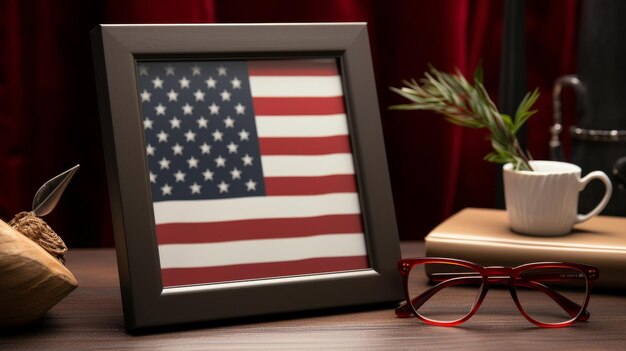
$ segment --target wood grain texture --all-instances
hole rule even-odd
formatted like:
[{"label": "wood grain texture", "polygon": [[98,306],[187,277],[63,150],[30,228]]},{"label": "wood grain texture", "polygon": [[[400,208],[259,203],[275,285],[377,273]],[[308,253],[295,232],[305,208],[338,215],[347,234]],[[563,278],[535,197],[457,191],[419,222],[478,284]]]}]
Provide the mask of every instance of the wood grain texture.
[{"label": "wood grain texture", "polygon": [[[571,350],[622,349],[626,341],[626,300],[624,296],[596,293],[592,296],[589,308],[591,319],[568,328],[544,329],[536,327],[528,322],[520,315],[508,294],[497,290],[489,292],[480,310],[471,320],[459,327],[448,328],[424,325],[413,318],[404,319],[396,318],[392,306],[379,306],[375,309],[352,309],[314,314],[294,314],[271,318],[243,320],[172,328],[151,334],[131,335],[125,333],[114,251],[110,249],[73,249],[68,255],[68,266],[82,285],[45,315],[43,319],[29,329],[5,331],[0,337],[0,350],[205,350],[209,349],[230,350],[256,349],[277,350],[312,349],[396,350],[411,349],[446,350],[454,349],[507,350],[547,349],[556,350]],[[425,246],[420,243],[402,243],[403,257],[421,256]]]},{"label": "wood grain texture", "polygon": [[24,325],[36,320],[76,288],[78,284],[71,272],[58,260],[47,251],[30,238],[19,232],[4,221],[0,220],[0,327],[14,327]]}]

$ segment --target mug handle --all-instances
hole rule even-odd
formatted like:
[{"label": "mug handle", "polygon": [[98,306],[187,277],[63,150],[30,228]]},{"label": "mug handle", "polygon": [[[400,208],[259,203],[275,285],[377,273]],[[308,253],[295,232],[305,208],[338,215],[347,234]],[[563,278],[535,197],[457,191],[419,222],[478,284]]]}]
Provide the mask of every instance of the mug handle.
[{"label": "mug handle", "polygon": [[609,178],[604,172],[600,171],[592,171],[579,181],[579,191],[582,191],[587,185],[591,181],[595,179],[599,179],[604,183],[605,187],[605,193],[602,199],[599,203],[593,210],[588,213],[583,215],[579,214],[577,215],[575,224],[580,223],[586,221],[592,217],[596,215],[603,210],[608,203],[612,193],[612,184]]}]

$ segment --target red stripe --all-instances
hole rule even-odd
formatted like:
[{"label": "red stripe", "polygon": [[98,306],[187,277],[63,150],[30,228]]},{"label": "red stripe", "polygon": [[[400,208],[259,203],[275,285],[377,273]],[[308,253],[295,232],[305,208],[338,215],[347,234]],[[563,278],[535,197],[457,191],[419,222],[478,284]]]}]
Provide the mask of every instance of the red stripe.
[{"label": "red stripe", "polygon": [[289,195],[311,195],[335,193],[353,193],[357,192],[356,180],[354,175],[332,175],[328,176],[308,177],[269,177],[265,179],[265,184],[266,194],[270,196]]},{"label": "red stripe", "polygon": [[360,214],[350,215],[332,215],[302,218],[259,219],[208,223],[177,223],[161,224],[156,227],[158,245],[171,244],[205,243],[244,240],[278,238],[301,237],[324,234],[357,233],[364,233]]},{"label": "red stripe", "polygon": [[336,61],[332,60],[317,61],[299,60],[278,60],[274,61],[248,61],[248,70],[250,76],[322,76],[339,75]]},{"label": "red stripe", "polygon": [[334,97],[297,97],[289,98],[257,97],[253,97],[253,103],[256,116],[271,115],[317,115],[340,114],[345,113],[344,103],[342,95]]},{"label": "red stripe", "polygon": [[312,274],[345,271],[370,268],[367,256],[357,256],[355,257],[345,257],[319,258],[303,260],[268,263],[262,263],[211,267],[181,268],[161,269],[162,279],[164,287],[182,286],[187,285],[237,281],[244,280],[258,280],[258,279]]},{"label": "red stripe", "polygon": [[263,156],[272,155],[322,155],[340,153],[351,153],[350,141],[348,135],[337,135],[339,136],[319,137],[307,137],[285,138],[274,137],[268,138],[259,138],[260,151]]}]

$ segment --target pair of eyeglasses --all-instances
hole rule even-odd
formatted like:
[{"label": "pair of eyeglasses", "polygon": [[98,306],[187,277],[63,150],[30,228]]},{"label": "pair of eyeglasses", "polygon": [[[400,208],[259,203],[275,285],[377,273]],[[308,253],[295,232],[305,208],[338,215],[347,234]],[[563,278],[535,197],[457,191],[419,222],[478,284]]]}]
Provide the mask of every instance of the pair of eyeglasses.
[{"label": "pair of eyeglasses", "polygon": [[398,317],[405,318],[413,315],[428,324],[443,326],[456,326],[470,319],[479,308],[490,287],[495,286],[506,286],[521,314],[529,321],[537,326],[550,328],[567,326],[577,321],[585,321],[591,316],[586,309],[589,301],[593,281],[599,277],[599,269],[593,266],[575,263],[553,262],[530,263],[514,267],[491,266],[487,267],[463,260],[432,257],[403,259],[398,262],[398,269],[403,278],[406,300],[397,307],[395,312]]}]

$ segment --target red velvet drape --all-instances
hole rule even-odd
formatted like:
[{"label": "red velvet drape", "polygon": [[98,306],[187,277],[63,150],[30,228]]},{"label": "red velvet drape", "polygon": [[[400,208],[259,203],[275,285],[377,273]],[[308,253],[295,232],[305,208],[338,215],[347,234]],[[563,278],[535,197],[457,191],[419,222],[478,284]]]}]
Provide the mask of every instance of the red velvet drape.
[{"label": "red velvet drape", "polygon": [[[98,23],[286,22],[364,21],[368,23],[397,216],[401,237],[406,240],[423,237],[431,228],[458,209],[469,206],[493,207],[495,195],[495,166],[481,160],[490,149],[484,131],[467,130],[447,124],[441,117],[425,113],[388,111],[385,107],[403,101],[386,88],[401,85],[401,79],[421,76],[429,63],[443,70],[459,69],[469,75],[481,59],[485,69],[486,86],[496,102],[497,96],[503,14],[503,2],[499,0],[478,1],[460,0],[431,1],[421,0],[384,2],[371,0],[305,1],[274,0],[204,1],[127,0],[89,1],[6,0],[0,3],[0,214],[6,221],[19,211],[29,209],[33,194],[43,181],[77,163],[82,166],[56,210],[46,219],[65,239],[70,246],[108,246],[113,244],[88,31]],[[568,0],[552,1],[526,0],[528,89],[538,86],[543,93],[538,105],[540,112],[528,125],[529,146],[535,158],[547,158],[548,127],[551,121],[550,90],[556,76],[574,71],[577,2]]]}]

